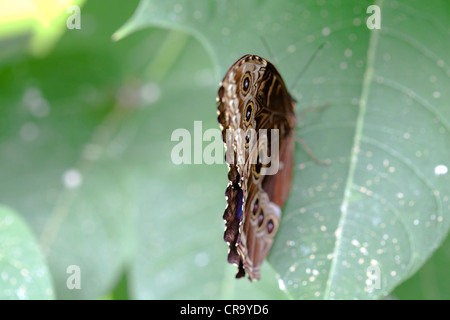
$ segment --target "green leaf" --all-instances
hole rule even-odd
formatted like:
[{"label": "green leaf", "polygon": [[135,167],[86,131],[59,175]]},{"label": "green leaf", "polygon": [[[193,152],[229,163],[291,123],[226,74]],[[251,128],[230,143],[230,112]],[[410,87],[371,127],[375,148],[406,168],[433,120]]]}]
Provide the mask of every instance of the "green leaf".
[{"label": "green leaf", "polygon": [[[331,107],[318,115],[307,115],[305,126],[298,132],[313,149],[317,157],[333,161],[329,167],[317,167],[299,147],[296,152],[297,163],[292,193],[285,208],[281,226],[269,260],[279,274],[281,287],[295,298],[378,298],[387,294],[397,285],[413,274],[442,242],[449,230],[449,176],[446,170],[449,165],[450,111],[446,104],[450,72],[446,59],[449,46],[449,31],[445,24],[448,19],[448,3],[438,0],[432,7],[418,1],[403,3],[375,2],[381,10],[382,24],[380,30],[370,30],[366,25],[366,9],[373,3],[360,1],[305,3],[291,1],[271,2],[249,1],[244,2],[232,1],[224,2],[198,1],[193,4],[181,1],[149,1],[142,1],[133,18],[116,34],[117,39],[146,25],[182,30],[195,36],[210,54],[221,76],[236,58],[248,52],[267,55],[260,39],[262,35],[275,55],[275,61],[289,85],[295,79],[302,64],[322,42],[327,42],[325,48],[296,87],[290,89],[301,107],[329,103]],[[376,280],[372,278],[375,273],[380,276]]]},{"label": "green leaf", "polygon": [[[298,174],[299,194],[311,200],[291,199],[286,208],[283,224],[271,261],[275,261],[288,287],[300,297],[347,298],[377,298],[388,293],[397,285],[414,274],[446,237],[449,227],[449,176],[446,172],[450,157],[450,110],[446,104],[448,98],[445,88],[450,82],[450,70],[443,60],[446,49],[434,44],[441,42],[448,44],[449,31],[441,28],[440,22],[446,19],[438,7],[421,6],[419,2],[409,2],[408,6],[380,3],[384,22],[381,30],[367,31],[369,39],[366,56],[355,56],[364,60],[364,74],[361,80],[362,86],[345,92],[354,92],[358,102],[355,111],[355,127],[350,129],[353,133],[351,148],[333,152],[329,145],[343,146],[346,133],[345,122],[336,118],[324,121],[317,127],[323,130],[322,140],[326,140],[333,163],[329,168],[314,170],[307,168]],[[436,22],[423,32],[423,27],[432,15]],[[380,279],[378,286],[371,277],[377,271]],[[350,107],[352,103],[339,105],[336,109],[344,110]],[[300,257],[296,259],[282,259],[283,254]],[[290,243],[296,243],[295,248],[290,248]],[[313,182],[305,186],[304,180]],[[349,46],[354,56],[356,50]],[[316,142],[321,138],[317,132]]]},{"label": "green leaf", "polygon": [[0,299],[53,299],[54,295],[51,277],[45,260],[41,252],[37,242],[25,221],[11,209],[0,206],[0,241],[1,245],[0,250]]},{"label": "green leaf", "polygon": [[417,300],[421,299],[428,300],[450,300],[450,293],[448,289],[450,286],[450,279],[448,276],[448,267],[450,259],[450,236],[448,236],[444,243],[435,251],[433,255],[414,276],[404,282],[392,291],[392,296],[398,299],[407,300]]}]

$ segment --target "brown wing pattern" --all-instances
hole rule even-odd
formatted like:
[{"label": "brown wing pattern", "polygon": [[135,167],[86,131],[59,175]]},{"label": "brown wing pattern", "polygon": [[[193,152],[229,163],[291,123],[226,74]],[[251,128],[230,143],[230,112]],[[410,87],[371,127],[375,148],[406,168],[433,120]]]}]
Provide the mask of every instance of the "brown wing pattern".
[{"label": "brown wing pattern", "polygon": [[[293,131],[295,126],[294,101],[289,94],[279,73],[271,63],[264,59],[255,55],[245,55],[232,65],[221,82],[218,94],[218,120],[221,126],[222,134],[226,149],[226,158],[229,168],[229,183],[226,190],[227,205],[223,217],[225,224],[224,240],[229,244],[228,262],[238,265],[237,277],[242,277],[247,273],[250,280],[260,279],[260,267],[270,250],[281,216],[281,209],[290,191],[292,173],[294,149]],[[263,164],[258,156],[263,148],[270,155],[274,154],[271,144],[271,129],[279,129],[279,169],[275,175],[261,175],[261,169],[273,163]],[[259,134],[259,129],[267,129],[268,135],[265,144]],[[253,129],[256,136],[254,141],[249,129]]]}]

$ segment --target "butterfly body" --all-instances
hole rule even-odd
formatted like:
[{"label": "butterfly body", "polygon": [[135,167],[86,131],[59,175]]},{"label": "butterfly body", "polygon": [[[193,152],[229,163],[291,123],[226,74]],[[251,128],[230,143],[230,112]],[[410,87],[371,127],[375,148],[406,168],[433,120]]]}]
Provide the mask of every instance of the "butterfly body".
[{"label": "butterfly body", "polygon": [[[225,194],[228,203],[223,216],[225,223],[224,239],[229,245],[228,261],[238,266],[237,278],[244,276],[246,272],[250,280],[260,279],[260,267],[269,252],[281,218],[281,210],[290,192],[292,176],[294,149],[294,131],[296,119],[294,111],[295,101],[288,92],[281,76],[273,64],[256,55],[245,55],[239,59],[230,67],[220,85],[218,96],[218,117],[226,150],[226,158],[229,168],[228,177],[229,181]],[[276,171],[265,174],[275,161],[279,162]],[[272,155],[269,163],[263,161],[268,154]],[[279,141],[273,140],[276,136]],[[279,158],[274,158],[275,153]]]}]

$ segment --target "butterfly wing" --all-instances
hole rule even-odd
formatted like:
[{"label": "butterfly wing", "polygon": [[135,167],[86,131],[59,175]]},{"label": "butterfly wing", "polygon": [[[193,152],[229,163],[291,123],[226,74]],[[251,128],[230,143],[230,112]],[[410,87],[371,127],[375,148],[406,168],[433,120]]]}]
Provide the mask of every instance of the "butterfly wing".
[{"label": "butterfly wing", "polygon": [[[218,99],[219,103],[218,112],[224,141],[226,145],[226,158],[229,168],[229,182],[226,192],[227,206],[223,217],[226,223],[224,238],[229,244],[228,262],[238,265],[237,277],[242,277],[247,273],[250,280],[260,279],[260,267],[270,250],[281,216],[281,209],[290,191],[293,164],[294,144],[293,135],[295,123],[294,101],[289,94],[280,75],[274,66],[266,60],[254,55],[245,55],[231,66],[221,84]],[[277,144],[272,143],[272,129],[277,129],[278,137]],[[263,174],[275,165],[279,168],[270,174]],[[270,155],[270,162],[263,161],[264,155]],[[265,129],[268,134],[262,135],[260,129]]]},{"label": "butterfly wing", "polygon": [[290,190],[292,175],[294,143],[293,139],[293,135],[288,135],[285,140],[280,149],[280,167],[277,173],[273,175],[260,176],[260,181],[254,178],[254,173],[249,176],[248,182],[246,187],[247,193],[245,204],[244,212],[248,213],[243,217],[242,222],[243,227],[240,234],[240,241],[238,244],[237,249],[243,259],[243,265],[251,280],[260,278],[260,267],[267,256],[269,252],[278,229],[279,222],[281,217],[281,210]]}]

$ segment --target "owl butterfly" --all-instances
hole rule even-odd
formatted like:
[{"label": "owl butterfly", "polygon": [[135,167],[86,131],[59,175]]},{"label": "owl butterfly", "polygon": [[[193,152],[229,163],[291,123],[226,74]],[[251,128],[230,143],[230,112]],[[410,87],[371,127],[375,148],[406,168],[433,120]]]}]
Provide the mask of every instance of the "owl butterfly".
[{"label": "owl butterfly", "polygon": [[[280,74],[272,63],[256,55],[245,55],[239,59],[230,67],[220,85],[218,93],[218,117],[226,150],[226,159],[229,169],[228,176],[229,182],[225,193],[227,204],[223,217],[225,224],[224,240],[229,244],[228,262],[238,266],[237,278],[244,277],[246,272],[250,281],[259,279],[262,262],[267,257],[278,229],[282,208],[290,192],[294,158],[294,131],[296,120],[294,109],[295,101],[290,95]],[[278,170],[268,170],[274,167]],[[273,139],[275,135],[279,139]]]}]

